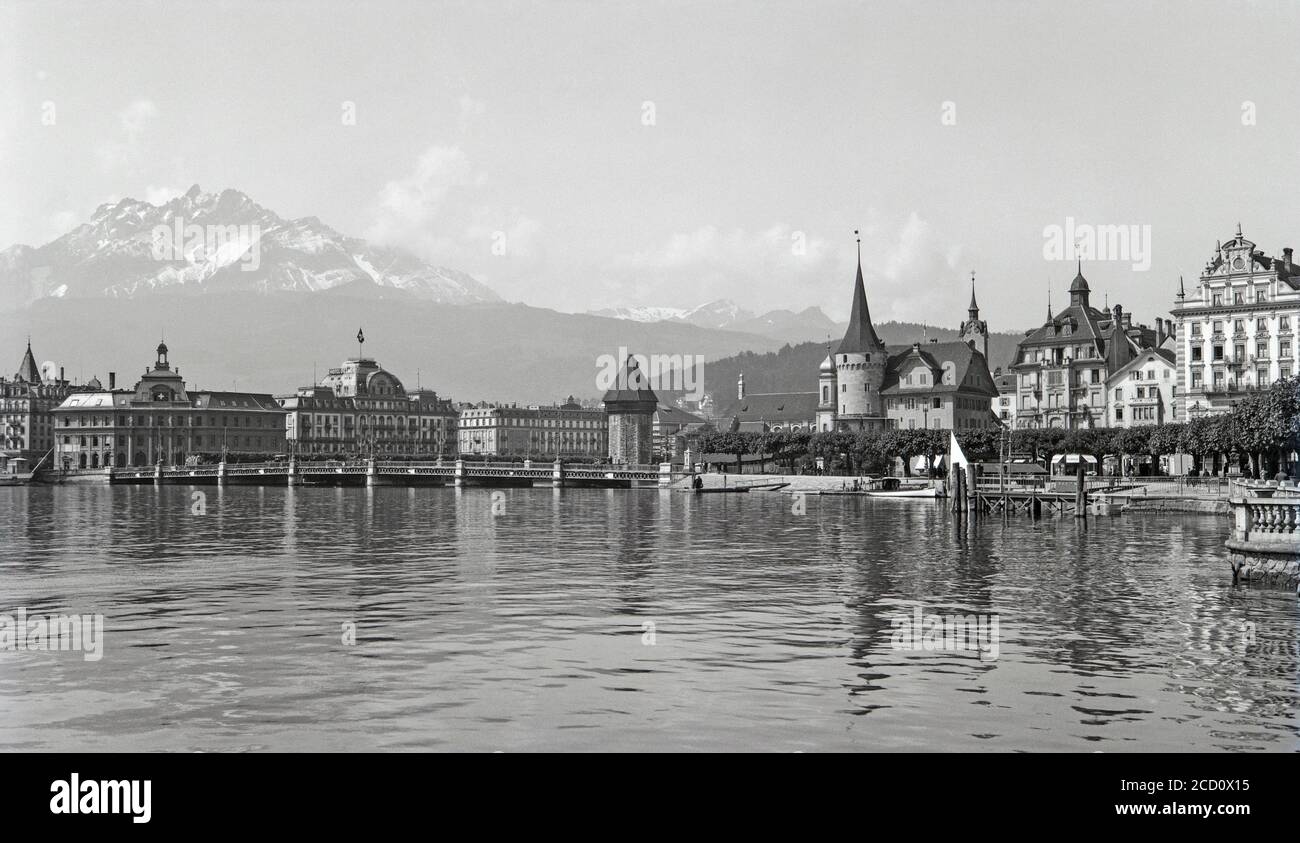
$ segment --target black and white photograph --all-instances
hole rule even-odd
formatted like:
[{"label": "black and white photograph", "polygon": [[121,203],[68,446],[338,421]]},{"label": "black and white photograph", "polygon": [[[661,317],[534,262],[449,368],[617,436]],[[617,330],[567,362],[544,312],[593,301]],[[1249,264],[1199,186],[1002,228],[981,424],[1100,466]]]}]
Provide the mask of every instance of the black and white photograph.
[{"label": "black and white photograph", "polygon": [[[331,770],[356,754],[515,757],[527,754],[781,754],[792,779],[810,777],[815,754],[997,756],[1031,788],[1071,775],[1093,790],[1085,812],[1123,826],[1126,813],[1199,817],[1220,830],[1280,805],[1240,763],[1300,752],[1300,254],[1300,4],[1290,0],[966,0],[481,0],[0,0],[0,753],[63,762],[19,800],[50,822],[145,827],[179,811],[162,767]],[[1147,776],[1140,765],[1174,754],[1188,760]],[[1115,755],[1139,765],[1089,768]]]}]

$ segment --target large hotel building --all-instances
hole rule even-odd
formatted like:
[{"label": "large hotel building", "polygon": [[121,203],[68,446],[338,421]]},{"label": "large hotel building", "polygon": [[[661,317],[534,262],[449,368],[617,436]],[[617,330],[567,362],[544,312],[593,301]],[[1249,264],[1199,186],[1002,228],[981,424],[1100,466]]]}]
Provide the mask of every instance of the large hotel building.
[{"label": "large hotel building", "polygon": [[1244,391],[1266,388],[1276,380],[1291,378],[1298,370],[1295,331],[1300,315],[1300,266],[1293,263],[1292,248],[1285,248],[1281,258],[1264,254],[1254,243],[1244,238],[1239,225],[1235,237],[1218,245],[1191,291],[1181,283],[1173,311],[1177,348],[1177,374],[1179,391],[1184,397],[1187,419],[1228,411]]},{"label": "large hotel building", "polygon": [[459,452],[466,455],[535,457],[582,457],[595,460],[606,458],[609,446],[607,417],[605,409],[581,407],[570,395],[566,403],[556,406],[501,404],[482,403],[464,407],[460,412],[458,434]]},{"label": "large hotel building", "polygon": [[397,377],[370,358],[359,357],[347,359],[341,367],[331,369],[320,384],[299,388],[295,394],[278,397],[279,404],[287,412],[286,435],[294,453],[303,456],[363,456],[419,458],[449,456],[455,453],[458,412],[450,399],[439,398],[435,391],[419,389],[408,392]]}]

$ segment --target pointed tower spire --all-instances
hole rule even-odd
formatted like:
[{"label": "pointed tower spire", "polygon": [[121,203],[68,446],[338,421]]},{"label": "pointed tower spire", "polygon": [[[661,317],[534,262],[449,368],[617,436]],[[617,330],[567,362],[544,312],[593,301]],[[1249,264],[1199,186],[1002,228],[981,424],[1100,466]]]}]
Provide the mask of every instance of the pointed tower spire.
[{"label": "pointed tower spire", "polygon": [[1053,318],[1053,314],[1051,300],[1050,282],[1049,280],[1047,291],[1047,322],[1050,323]]},{"label": "pointed tower spire", "polygon": [[40,371],[35,362],[30,343],[30,336],[28,338],[26,351],[14,380],[23,381],[33,384],[38,384],[43,383]]},{"label": "pointed tower spire", "polygon": [[[869,352],[884,350],[885,344],[876,333],[871,321],[865,293],[865,287],[861,263],[860,240],[859,236],[857,249],[858,253],[858,262],[850,320],[845,335],[836,352],[840,354]],[[855,229],[855,236],[860,233]]]},{"label": "pointed tower spire", "polygon": [[1179,290],[1178,297],[1181,301],[1185,298],[1185,293],[1183,277],[1180,273],[1179,282]]},{"label": "pointed tower spire", "polygon": [[971,271],[971,299],[968,309],[971,320],[977,319],[979,310],[976,299],[975,288],[975,271]]}]

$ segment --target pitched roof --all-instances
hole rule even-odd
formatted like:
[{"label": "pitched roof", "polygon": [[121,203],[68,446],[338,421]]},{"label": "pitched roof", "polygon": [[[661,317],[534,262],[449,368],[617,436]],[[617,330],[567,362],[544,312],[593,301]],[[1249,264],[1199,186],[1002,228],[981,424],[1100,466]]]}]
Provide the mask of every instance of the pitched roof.
[{"label": "pitched roof", "polygon": [[850,321],[844,337],[836,351],[837,354],[869,352],[883,350],[885,345],[876,333],[871,322],[865,291],[862,269],[859,261],[855,283]]},{"label": "pitched roof", "polygon": [[634,355],[629,355],[613,386],[604,394],[602,401],[607,404],[614,402],[658,402],[658,397],[651,388],[648,374],[641,371]]},{"label": "pitched roof", "polygon": [[[993,397],[997,394],[983,354],[966,342],[954,341],[891,348],[884,379],[880,392],[886,394],[954,393],[960,391],[973,392]],[[900,384],[900,372],[918,358],[928,366],[932,372],[940,373],[935,382],[924,387],[904,386]],[[942,380],[944,363],[953,363],[953,383],[947,383]],[[982,370],[989,379],[980,378],[977,384],[965,383],[965,379],[974,371]]]},{"label": "pitched roof", "polygon": [[43,383],[40,372],[34,359],[29,341],[27,345],[26,351],[14,380],[35,384]]},{"label": "pitched roof", "polygon": [[815,392],[790,393],[751,394],[742,399],[733,400],[718,413],[718,417],[726,419],[738,419],[741,423],[752,422],[804,422],[815,418],[820,396]]}]

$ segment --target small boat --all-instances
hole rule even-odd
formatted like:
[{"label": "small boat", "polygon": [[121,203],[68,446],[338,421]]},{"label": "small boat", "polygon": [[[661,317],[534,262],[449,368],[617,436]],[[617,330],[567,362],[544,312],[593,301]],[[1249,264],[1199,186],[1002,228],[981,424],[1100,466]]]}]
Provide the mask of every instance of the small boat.
[{"label": "small boat", "polygon": [[935,485],[915,486],[903,486],[899,478],[895,477],[884,477],[870,481],[865,494],[871,497],[906,498],[937,498],[942,496],[941,492]]},{"label": "small boat", "polygon": [[0,474],[0,487],[28,485],[32,478],[30,474]]}]

